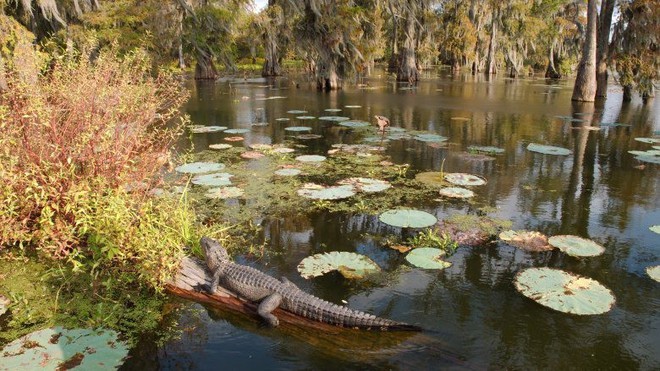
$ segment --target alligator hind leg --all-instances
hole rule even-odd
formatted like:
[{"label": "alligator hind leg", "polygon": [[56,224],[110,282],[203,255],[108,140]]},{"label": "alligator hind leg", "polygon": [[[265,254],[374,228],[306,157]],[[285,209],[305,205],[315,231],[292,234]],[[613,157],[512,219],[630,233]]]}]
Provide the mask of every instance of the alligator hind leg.
[{"label": "alligator hind leg", "polygon": [[271,326],[275,327],[279,325],[279,320],[271,312],[277,308],[280,304],[282,300],[281,295],[277,293],[273,293],[262,300],[258,307],[257,313]]}]

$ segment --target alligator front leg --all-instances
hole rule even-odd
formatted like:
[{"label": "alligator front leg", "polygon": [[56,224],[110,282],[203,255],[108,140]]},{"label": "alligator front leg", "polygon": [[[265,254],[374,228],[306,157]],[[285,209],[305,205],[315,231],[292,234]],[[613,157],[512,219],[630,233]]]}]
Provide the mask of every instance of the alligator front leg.
[{"label": "alligator front leg", "polygon": [[271,326],[275,327],[279,325],[279,320],[271,312],[277,308],[280,304],[282,300],[281,295],[277,293],[273,293],[262,300],[258,307],[257,313]]},{"label": "alligator front leg", "polygon": [[219,279],[221,274],[221,270],[220,269],[216,269],[212,276],[211,281],[212,279],[211,284],[209,288],[209,292],[212,296],[213,295],[217,289],[219,285]]}]

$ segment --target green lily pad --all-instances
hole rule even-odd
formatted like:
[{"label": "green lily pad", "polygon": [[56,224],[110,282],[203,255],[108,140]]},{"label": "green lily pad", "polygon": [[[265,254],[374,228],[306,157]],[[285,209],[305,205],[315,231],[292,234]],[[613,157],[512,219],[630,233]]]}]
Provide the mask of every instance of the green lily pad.
[{"label": "green lily pad", "polygon": [[324,156],[318,155],[300,155],[302,156],[298,156],[295,158],[297,161],[304,162],[322,162],[328,159]]},{"label": "green lily pad", "polygon": [[426,269],[434,269],[438,270],[450,267],[452,263],[440,259],[446,255],[445,251],[437,248],[422,247],[416,248],[409,252],[405,259],[415,267]]},{"label": "green lily pad", "polygon": [[368,274],[380,271],[380,267],[374,262],[366,256],[350,252],[343,252],[333,251],[326,253],[313,255],[304,259],[298,264],[297,269],[303,278],[308,279],[322,275],[336,270],[348,279],[361,278]]},{"label": "green lily pad", "polygon": [[384,223],[392,226],[404,228],[425,228],[436,224],[437,218],[431,214],[423,211],[411,209],[399,209],[397,210],[389,210],[379,215],[379,220]]},{"label": "green lily pad", "polygon": [[317,119],[321,120],[326,121],[340,122],[350,120],[350,118],[349,117],[337,116],[322,116]]},{"label": "green lily pad", "polygon": [[364,121],[360,121],[350,120],[348,121],[344,121],[339,123],[339,125],[346,127],[354,128],[367,127],[371,125],[370,123]]},{"label": "green lily pad", "polygon": [[446,137],[435,134],[425,133],[421,133],[423,134],[417,134],[412,137],[415,139],[424,142],[435,142],[435,143],[447,141],[449,139]]},{"label": "green lily pad", "polygon": [[644,155],[646,156],[636,156],[635,159],[644,162],[656,164],[660,164],[660,156],[650,156]]},{"label": "green lily pad", "polygon": [[219,187],[231,185],[232,183],[230,179],[233,175],[228,173],[213,173],[209,174],[199,175],[192,178],[191,183],[197,185],[213,187]]},{"label": "green lily pad", "polygon": [[527,150],[534,152],[545,154],[554,155],[569,155],[573,152],[565,148],[545,145],[535,143],[531,143],[527,146]]},{"label": "green lily pad", "polygon": [[324,186],[312,183],[307,183],[297,191],[298,195],[307,198],[318,200],[335,200],[348,198],[354,196],[356,193],[355,188],[349,185],[329,186]]},{"label": "green lily pad", "polygon": [[653,232],[658,233],[656,234],[660,234],[660,225],[654,225],[648,228]]},{"label": "green lily pad", "polygon": [[376,179],[360,177],[355,177],[353,178],[349,178],[339,181],[338,184],[343,185],[350,185],[354,187],[357,191],[368,193],[374,193],[383,191],[387,189],[391,188],[391,184],[387,181]]},{"label": "green lily pad", "polygon": [[237,128],[235,129],[229,129],[224,131],[224,133],[231,134],[244,134],[250,132],[250,130],[249,129]]},{"label": "green lily pad", "polygon": [[244,190],[240,188],[236,187],[221,187],[217,188],[213,188],[208,190],[205,194],[206,197],[214,199],[226,199],[242,197],[244,194]]},{"label": "green lily pad", "polygon": [[497,154],[504,153],[505,149],[497,147],[491,146],[469,146],[468,149],[470,151],[480,152],[484,153]]},{"label": "green lily pad", "polygon": [[212,149],[217,150],[221,150],[233,148],[233,146],[229,144],[225,144],[223,143],[221,144],[215,144],[209,145],[209,148]]},{"label": "green lily pad", "polygon": [[189,127],[189,128],[191,132],[196,134],[203,133],[208,133],[224,131],[228,128],[224,126],[208,126],[197,125]]},{"label": "green lily pad", "polygon": [[446,187],[448,188],[443,188],[439,191],[440,195],[447,197],[464,199],[474,197],[474,192],[470,190],[464,188],[458,187]]},{"label": "green lily pad", "polygon": [[300,169],[294,168],[285,168],[274,171],[274,174],[280,176],[295,176],[299,175],[302,171]]},{"label": "green lily pad", "polygon": [[354,109],[356,108],[360,108],[363,106],[359,105],[346,105],[343,107],[348,108]]},{"label": "green lily pad", "polygon": [[445,182],[444,179],[444,172],[423,172],[416,174],[415,179],[420,182],[432,186],[443,186]]},{"label": "green lily pad", "polygon": [[544,251],[549,251],[554,248],[550,245],[549,246],[547,236],[539,232],[533,231],[520,230],[518,231],[508,230],[500,233],[498,238],[515,247],[523,250],[535,252]]},{"label": "green lily pad", "polygon": [[292,127],[288,127],[284,129],[285,131],[296,132],[311,131],[312,129],[311,127],[301,126],[294,126]]},{"label": "green lily pad", "polygon": [[450,183],[457,185],[466,186],[474,186],[483,185],[487,183],[486,179],[479,176],[465,173],[446,173],[443,178]]},{"label": "green lily pad", "polygon": [[656,265],[654,266],[650,266],[646,268],[646,271],[649,276],[656,281],[660,282],[660,265]]},{"label": "green lily pad", "polygon": [[179,166],[175,168],[176,172],[191,174],[200,174],[220,171],[224,169],[225,165],[221,163],[205,162],[193,162],[195,163],[190,163]]},{"label": "green lily pad", "polygon": [[0,356],[0,369],[7,370],[63,370],[76,367],[82,370],[114,370],[124,363],[124,360],[128,353],[127,345],[118,339],[118,334],[112,330],[70,329],[64,329],[60,327],[53,327],[34,332],[15,340],[4,347]]},{"label": "green lily pad", "polygon": [[290,121],[290,118],[282,117],[284,118],[279,118],[275,119],[275,121],[282,122],[286,121]]},{"label": "green lily pad", "polygon": [[292,114],[303,114],[308,112],[304,110],[290,110],[288,111],[287,112],[287,113]]},{"label": "green lily pad", "polygon": [[547,307],[561,312],[582,315],[594,315],[608,312],[615,303],[615,299],[610,290],[594,279],[576,275],[557,269],[542,267],[540,268],[528,268],[518,273],[515,279],[515,286],[518,291],[529,298]]},{"label": "green lily pad", "polygon": [[314,116],[297,116],[296,118],[300,120],[312,120],[317,118]]},{"label": "green lily pad", "polygon": [[660,138],[652,138],[638,137],[634,140],[641,142],[649,144],[656,144],[660,143]]},{"label": "green lily pad", "polygon": [[548,239],[548,243],[565,253],[571,256],[580,257],[591,257],[600,255],[604,253],[605,248],[591,240],[571,235],[556,235],[558,236],[553,236]]},{"label": "green lily pad", "polygon": [[335,108],[327,108],[329,109],[325,109],[324,111],[329,112],[341,112],[342,110],[343,109]]}]

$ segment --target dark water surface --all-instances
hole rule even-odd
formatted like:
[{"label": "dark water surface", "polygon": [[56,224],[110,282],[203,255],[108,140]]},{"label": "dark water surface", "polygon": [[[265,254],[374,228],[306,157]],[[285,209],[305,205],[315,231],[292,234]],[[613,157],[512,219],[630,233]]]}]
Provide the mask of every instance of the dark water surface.
[{"label": "dark water surface", "polygon": [[[660,236],[649,230],[649,226],[660,223],[660,165],[646,164],[644,168],[627,150],[651,150],[651,145],[635,141],[634,137],[652,137],[660,128],[660,99],[645,105],[637,101],[622,105],[620,88],[612,85],[607,101],[600,105],[571,103],[572,86],[537,80],[486,79],[467,75],[427,77],[414,90],[382,78],[369,81],[371,89],[348,88],[327,94],[284,78],[272,84],[256,80],[194,84],[187,110],[194,124],[249,128],[253,122],[268,122],[266,127],[252,128],[241,146],[253,143],[279,143],[285,140],[284,126],[311,125],[314,133],[325,135],[325,140],[307,142],[306,154],[324,154],[332,143],[351,143],[355,134],[330,122],[296,120],[287,110],[305,110],[312,116],[336,115],[374,122],[374,114],[388,116],[394,127],[430,131],[450,138],[447,149],[413,141],[392,141],[386,152],[395,164],[411,164],[410,176],[420,171],[439,171],[444,160],[444,171],[474,173],[488,179],[488,184],[474,189],[478,206],[492,206],[492,215],[513,221],[513,229],[537,230],[547,235],[574,234],[600,242],[607,250],[601,257],[576,259],[557,251],[531,254],[498,242],[475,248],[462,247],[448,259],[454,265],[444,271],[394,270],[402,261],[396,252],[378,245],[370,236],[397,231],[378,222],[377,216],[363,214],[319,213],[292,217],[284,215],[259,220],[269,250],[280,253],[252,263],[276,276],[286,276],[305,290],[320,297],[381,316],[422,326],[426,331],[420,334],[388,334],[354,333],[346,337],[262,326],[257,320],[230,313],[208,311],[195,303],[180,314],[181,339],[162,346],[140,349],[142,362],[164,369],[486,369],[660,369],[660,284],[646,276],[645,267],[660,263]],[[611,290],[618,301],[609,313],[592,316],[577,316],[553,311],[517,293],[512,282],[518,270],[534,266],[550,266],[596,279]],[[385,281],[348,282],[337,274],[304,281],[295,270],[299,261],[308,255],[332,250],[353,251],[369,256],[390,273]],[[442,218],[454,214],[476,213],[474,202],[430,202],[415,206]],[[507,150],[492,161],[467,160],[461,154],[471,145],[497,146]],[[572,149],[571,156],[547,156],[525,150],[530,141]],[[194,147],[199,151],[227,136],[220,132],[193,136]],[[584,125],[598,126],[602,122],[617,122],[630,125],[593,131],[572,129]],[[140,369],[144,364],[135,358],[127,367]],[[586,122],[568,122],[555,116],[569,116]],[[342,108],[341,113],[323,112],[328,108]],[[291,122],[277,122],[280,117],[291,117]],[[262,100],[272,96],[286,96],[282,99]],[[451,119],[465,116],[469,121]]]}]

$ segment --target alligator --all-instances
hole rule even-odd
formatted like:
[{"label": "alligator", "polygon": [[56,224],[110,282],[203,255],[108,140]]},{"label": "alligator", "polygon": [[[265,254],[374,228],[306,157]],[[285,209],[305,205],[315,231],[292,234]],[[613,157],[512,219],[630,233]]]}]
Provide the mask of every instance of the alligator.
[{"label": "alligator", "polygon": [[214,294],[220,284],[240,297],[252,302],[259,303],[257,313],[271,326],[275,327],[279,325],[279,319],[271,313],[278,307],[308,319],[341,327],[388,331],[421,331],[420,327],[378,317],[367,313],[334,304],[316,297],[301,290],[294,284],[284,277],[279,280],[254,268],[232,262],[226,250],[216,241],[207,237],[202,237],[201,244],[205,254],[207,267],[212,273],[212,283],[209,289],[210,294]]}]

